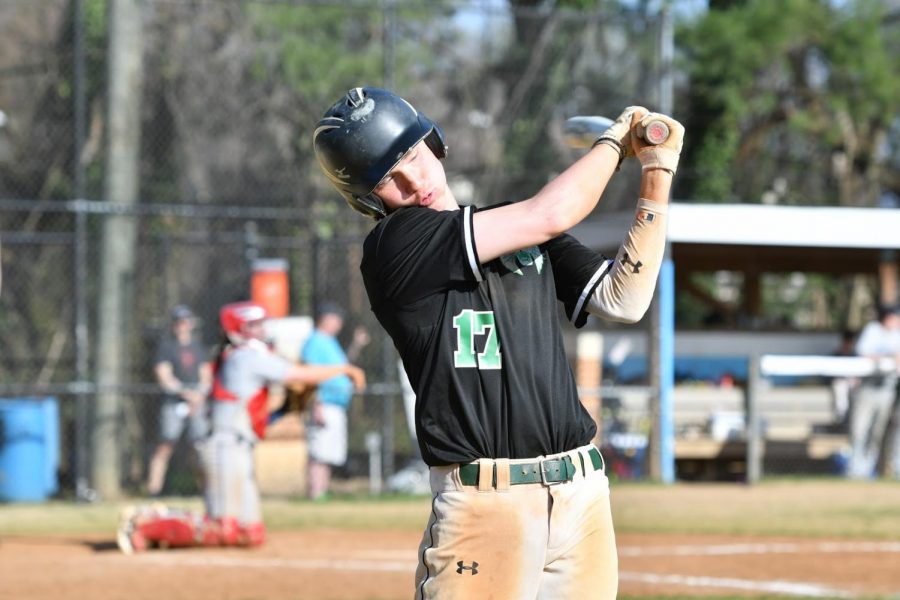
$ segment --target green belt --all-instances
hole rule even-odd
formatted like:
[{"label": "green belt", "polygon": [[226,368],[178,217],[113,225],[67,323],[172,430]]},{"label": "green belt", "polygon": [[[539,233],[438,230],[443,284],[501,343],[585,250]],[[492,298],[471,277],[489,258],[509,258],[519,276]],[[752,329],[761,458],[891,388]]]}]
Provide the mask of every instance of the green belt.
[{"label": "green belt", "polygon": [[[561,457],[528,463],[514,464],[509,464],[511,485],[540,483],[551,484],[571,481],[576,473],[576,468],[572,458],[568,454]],[[480,468],[478,463],[469,463],[459,467],[459,476],[462,484],[471,486],[478,485]],[[603,468],[603,460],[598,450],[592,446],[588,452],[593,470],[599,470]],[[583,455],[578,453],[582,471],[586,473]],[[492,486],[496,486],[496,463],[493,467],[493,477]]]}]

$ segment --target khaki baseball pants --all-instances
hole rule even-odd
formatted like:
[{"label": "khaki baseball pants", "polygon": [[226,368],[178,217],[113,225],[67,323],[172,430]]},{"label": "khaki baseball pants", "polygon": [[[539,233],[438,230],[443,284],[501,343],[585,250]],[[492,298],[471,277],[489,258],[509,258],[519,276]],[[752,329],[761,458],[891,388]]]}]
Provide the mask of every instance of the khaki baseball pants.
[{"label": "khaki baseball pants", "polygon": [[419,563],[416,575],[415,600],[470,600],[491,598],[497,600],[565,600],[612,599],[616,597],[618,564],[610,505],[609,484],[603,468],[595,468],[589,453],[593,446],[586,446],[563,454],[570,456],[575,467],[573,479],[560,483],[534,483],[510,484],[510,470],[515,472],[518,466],[564,456],[557,455],[526,460],[480,460],[481,474],[489,474],[481,485],[466,485],[461,481],[459,466],[431,467],[432,512],[419,549]]}]

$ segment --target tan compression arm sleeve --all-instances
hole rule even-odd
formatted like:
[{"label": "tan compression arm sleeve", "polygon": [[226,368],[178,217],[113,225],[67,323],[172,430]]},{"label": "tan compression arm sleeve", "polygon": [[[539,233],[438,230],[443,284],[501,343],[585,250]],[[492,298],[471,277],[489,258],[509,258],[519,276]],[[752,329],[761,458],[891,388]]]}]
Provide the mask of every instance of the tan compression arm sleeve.
[{"label": "tan compression arm sleeve", "polygon": [[619,250],[610,273],[603,279],[592,294],[587,308],[588,312],[607,320],[629,323],[639,322],[650,305],[663,258],[665,247],[668,205],[641,198],[638,202],[635,217]]}]

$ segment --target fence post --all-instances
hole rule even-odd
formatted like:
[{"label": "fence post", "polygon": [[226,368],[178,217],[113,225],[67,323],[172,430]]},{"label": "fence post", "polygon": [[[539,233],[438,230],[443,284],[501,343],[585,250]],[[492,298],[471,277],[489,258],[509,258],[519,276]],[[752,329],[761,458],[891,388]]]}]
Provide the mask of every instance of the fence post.
[{"label": "fence post", "polygon": [[746,459],[747,465],[747,483],[754,484],[758,482],[762,474],[762,437],[759,404],[759,397],[762,386],[762,377],[760,367],[760,358],[758,354],[752,354],[749,359],[748,377],[746,395],[746,421],[747,455]]},{"label": "fence post", "polygon": [[87,270],[88,250],[88,218],[83,199],[79,198],[72,205],[75,211],[74,266],[74,290],[75,312],[74,333],[76,361],[76,376],[77,382],[73,391],[76,399],[75,426],[75,452],[74,477],[76,497],[79,501],[92,501],[96,495],[90,485],[89,464],[90,433],[89,426],[89,400],[87,394],[94,391],[89,379],[90,375],[89,358],[90,348],[88,316],[88,274]]},{"label": "fence post", "polygon": [[648,449],[650,457],[650,477],[663,483],[670,484],[675,482],[674,425],[673,391],[674,385],[674,313],[675,299],[674,290],[675,282],[674,265],[671,255],[671,247],[667,244],[661,267],[654,300],[651,305],[651,323],[648,353],[649,379],[657,402],[650,414],[653,421]]},{"label": "fence post", "polygon": [[365,442],[368,454],[369,468],[369,490],[371,495],[375,496],[380,495],[383,488],[382,462],[381,458],[382,448],[382,437],[379,432],[371,431],[366,433],[365,438]]}]

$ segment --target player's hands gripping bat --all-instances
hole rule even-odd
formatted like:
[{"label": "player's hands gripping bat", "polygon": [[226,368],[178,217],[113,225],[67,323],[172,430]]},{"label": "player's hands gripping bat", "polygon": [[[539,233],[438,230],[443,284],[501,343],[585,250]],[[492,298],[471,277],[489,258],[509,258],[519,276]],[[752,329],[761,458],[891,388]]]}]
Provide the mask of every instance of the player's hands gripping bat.
[{"label": "player's hands gripping bat", "polygon": [[[643,117],[648,112],[646,108],[639,106],[629,106],[613,121],[600,132],[593,135],[594,139],[588,146],[592,147],[598,144],[606,144],[616,149],[619,154],[619,161],[617,169],[624,159],[634,155],[630,139],[633,125]],[[579,128],[583,131],[592,125],[591,117],[576,117],[566,122],[566,130],[567,138],[571,129]],[[595,122],[594,125],[603,125]]]},{"label": "player's hands gripping bat", "polygon": [[[682,124],[669,116],[658,113],[647,113],[635,126],[635,130],[643,131],[643,135],[633,135],[630,140],[633,151],[642,165],[642,170],[657,169],[665,169],[673,174],[676,172],[682,147],[685,130]],[[664,128],[668,131],[662,143],[652,143],[646,139],[653,128]]]},{"label": "player's hands gripping bat", "polygon": [[[563,130],[565,140],[567,145],[574,148],[592,148],[597,142],[616,122],[606,117],[600,116],[575,116],[566,120]],[[636,133],[650,144],[661,144],[666,140],[669,134],[668,126],[662,120],[653,120],[645,127],[641,126],[636,129]],[[624,112],[629,112],[634,108],[640,109],[639,118],[643,117],[648,111],[642,107],[628,107]]]}]

